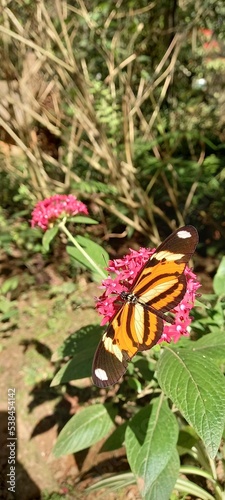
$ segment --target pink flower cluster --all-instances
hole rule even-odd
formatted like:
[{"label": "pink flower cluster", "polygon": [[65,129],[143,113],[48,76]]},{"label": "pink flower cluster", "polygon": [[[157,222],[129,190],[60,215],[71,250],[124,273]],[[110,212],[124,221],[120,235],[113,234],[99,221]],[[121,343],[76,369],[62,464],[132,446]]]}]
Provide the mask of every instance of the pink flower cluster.
[{"label": "pink flower cluster", "polygon": [[88,210],[85,204],[81,202],[74,196],[70,194],[71,195],[54,195],[50,197],[38,202],[34,209],[32,213],[31,226],[33,227],[37,226],[45,231],[52,226],[56,219],[60,219],[66,216],[72,216],[76,215],[80,213],[88,215]]},{"label": "pink flower cluster", "polygon": [[[96,307],[99,313],[103,316],[102,325],[110,321],[121,305],[121,300],[119,296],[122,291],[129,291],[127,285],[131,285],[141,269],[156,249],[150,249],[140,248],[139,252],[131,249],[129,254],[120,259],[109,261],[108,271],[115,273],[114,279],[109,276],[102,282],[102,288],[106,291],[97,299]],[[163,334],[159,342],[165,341],[169,342],[172,340],[177,343],[181,335],[188,335],[188,328],[191,322],[191,318],[189,314],[194,304],[197,289],[201,286],[197,280],[195,274],[186,266],[185,273],[187,284],[187,290],[180,304],[174,308],[174,324],[169,324],[165,322]],[[126,282],[126,286],[122,283]],[[115,299],[115,293],[117,296]]]}]

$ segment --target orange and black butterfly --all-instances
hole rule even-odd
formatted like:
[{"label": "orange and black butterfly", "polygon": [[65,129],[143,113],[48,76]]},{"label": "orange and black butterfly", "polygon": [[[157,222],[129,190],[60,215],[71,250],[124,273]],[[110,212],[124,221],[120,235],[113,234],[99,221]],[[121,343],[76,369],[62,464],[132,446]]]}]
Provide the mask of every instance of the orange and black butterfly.
[{"label": "orange and black butterfly", "polygon": [[158,247],[138,274],[129,290],[120,294],[122,305],[113,317],[97,348],[94,358],[92,372],[93,383],[99,387],[105,387],[115,384],[126,371],[128,361],[132,359],[137,352],[149,349],[157,343],[163,333],[164,321],[173,323],[173,318],[165,314],[179,304],[186,292],[186,279],[184,273],[185,267],[195,250],[198,240],[197,230],[193,226],[189,225],[180,228],[174,232]]}]

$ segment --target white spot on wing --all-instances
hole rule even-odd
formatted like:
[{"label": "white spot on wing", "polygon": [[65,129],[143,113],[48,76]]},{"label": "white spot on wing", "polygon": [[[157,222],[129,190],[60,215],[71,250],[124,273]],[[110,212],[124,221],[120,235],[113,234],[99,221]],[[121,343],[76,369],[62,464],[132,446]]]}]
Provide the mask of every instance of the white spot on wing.
[{"label": "white spot on wing", "polygon": [[102,368],[98,368],[94,370],[96,371],[94,372],[96,377],[101,380],[103,381],[107,381],[108,379],[108,377],[105,371],[106,370],[100,369]]},{"label": "white spot on wing", "polygon": [[185,230],[182,230],[177,232],[177,236],[182,239],[190,238],[192,236],[190,232]]}]

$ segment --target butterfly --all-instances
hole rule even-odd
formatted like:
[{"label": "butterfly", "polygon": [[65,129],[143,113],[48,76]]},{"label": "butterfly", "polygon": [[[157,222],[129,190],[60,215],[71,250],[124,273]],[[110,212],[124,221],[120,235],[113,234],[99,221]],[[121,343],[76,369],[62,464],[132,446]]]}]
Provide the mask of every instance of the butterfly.
[{"label": "butterfly", "polygon": [[149,349],[156,344],[162,335],[165,321],[173,323],[173,318],[166,313],[179,304],[186,292],[186,279],[184,273],[185,267],[195,250],[198,240],[197,230],[192,225],[187,225],[176,230],[158,247],[139,272],[129,290],[121,292],[120,297],[121,305],[113,317],[97,348],[93,361],[92,378],[95,385],[102,388],[115,384],[126,371],[128,363],[137,352]]}]

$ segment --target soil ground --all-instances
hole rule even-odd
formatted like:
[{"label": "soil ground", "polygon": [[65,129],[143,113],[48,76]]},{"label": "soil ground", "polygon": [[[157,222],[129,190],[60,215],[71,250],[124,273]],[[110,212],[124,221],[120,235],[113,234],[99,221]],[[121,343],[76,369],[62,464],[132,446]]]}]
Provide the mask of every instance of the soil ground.
[{"label": "soil ground", "polygon": [[[50,286],[24,286],[23,280],[27,281],[27,276],[20,273],[19,281],[22,292],[17,295],[15,303],[18,313],[18,319],[16,323],[1,333],[0,350],[0,390],[1,394],[0,407],[0,440],[1,444],[0,457],[0,498],[6,500],[18,498],[18,500],[59,499],[83,499],[85,488],[113,472],[129,471],[124,449],[111,453],[99,453],[102,443],[98,443],[89,450],[57,459],[51,453],[59,431],[65,423],[81,407],[80,395],[91,403],[91,380],[86,379],[63,394],[62,391],[49,387],[55,371],[55,365],[51,361],[52,354],[70,334],[82,326],[99,322],[99,317],[94,308],[94,297],[99,295],[99,288],[94,284],[81,279],[72,294],[63,292],[63,281],[55,274],[53,269],[49,266]],[[9,450],[7,447],[8,439],[7,423],[8,391],[15,387],[16,397],[16,495],[8,491],[7,479]],[[88,494],[85,498],[90,499],[95,497],[105,499],[126,498],[130,500],[139,498],[136,486],[131,486],[124,492],[111,493],[105,490]]]}]

